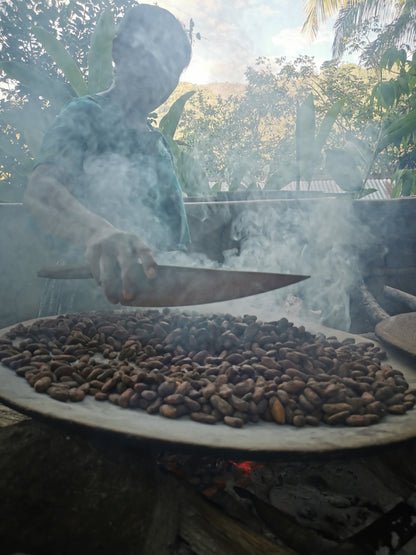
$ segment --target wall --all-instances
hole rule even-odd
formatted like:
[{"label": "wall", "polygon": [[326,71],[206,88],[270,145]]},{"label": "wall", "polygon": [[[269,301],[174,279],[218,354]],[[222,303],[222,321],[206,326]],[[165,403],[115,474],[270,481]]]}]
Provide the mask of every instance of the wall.
[{"label": "wall", "polygon": [[[350,202],[340,197],[333,198],[281,199],[208,203],[198,202],[187,205],[188,218],[196,232],[194,250],[211,251],[211,256],[219,261],[235,262],[240,256],[242,267],[284,272],[308,274],[312,277],[303,284],[303,292],[308,297],[311,310],[323,309],[323,321],[326,325],[360,333],[374,329],[374,325],[363,311],[359,288],[364,282],[379,303],[391,314],[397,313],[397,306],[392,306],[383,295],[383,285],[389,285],[416,295],[416,198],[384,200],[364,200]],[[349,303],[348,313],[345,317],[343,303]],[[236,258],[226,254],[235,251],[239,254]],[[316,300],[315,306],[310,301],[311,297]],[[348,299],[342,299],[346,291]]]},{"label": "wall", "polygon": [[0,280],[0,326],[3,327],[24,320],[36,317],[38,309],[40,295],[43,285],[42,280],[36,276],[39,267],[52,263],[53,257],[50,243],[47,238],[34,223],[20,204],[0,204],[0,261],[1,265]]}]

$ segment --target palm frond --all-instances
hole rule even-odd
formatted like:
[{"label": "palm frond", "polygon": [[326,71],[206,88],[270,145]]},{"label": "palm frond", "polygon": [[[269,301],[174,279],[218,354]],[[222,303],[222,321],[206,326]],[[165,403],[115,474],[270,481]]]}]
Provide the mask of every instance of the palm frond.
[{"label": "palm frond", "polygon": [[384,43],[384,46],[395,44],[399,46],[404,42],[413,40],[416,33],[414,26],[414,19],[416,11],[416,0],[392,0],[388,2],[381,0],[365,0],[358,3],[348,2],[346,7],[340,11],[334,26],[335,34],[332,51],[334,57],[340,57],[345,52],[346,42],[346,38],[351,38],[355,30],[366,25],[372,20],[377,20],[379,25],[384,25],[384,29],[373,43],[376,51],[377,49],[377,43]]},{"label": "palm frond", "polygon": [[349,4],[355,5],[365,0],[306,0],[303,8],[305,15],[305,22],[301,31],[313,38],[317,35],[319,25],[330,17],[338,12]]},{"label": "palm frond", "polygon": [[395,46],[398,48],[403,48],[408,51],[411,52],[415,51],[416,39],[416,28],[414,22],[416,15],[415,13],[410,20],[406,14],[402,14],[399,18],[385,28],[371,44],[371,49],[375,58],[380,59],[382,53],[388,48]]},{"label": "palm frond", "polygon": [[334,25],[334,38],[332,48],[332,54],[333,58],[340,58],[345,51],[346,45],[346,39],[350,37],[356,27],[357,10],[358,6],[354,6],[353,8],[347,8],[340,10],[339,14]]}]

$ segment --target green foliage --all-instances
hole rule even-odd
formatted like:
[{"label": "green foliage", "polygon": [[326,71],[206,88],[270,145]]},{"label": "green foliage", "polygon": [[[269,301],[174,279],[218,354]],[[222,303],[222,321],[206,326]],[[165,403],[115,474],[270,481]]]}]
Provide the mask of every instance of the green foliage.
[{"label": "green foliage", "polygon": [[392,196],[406,196],[414,193],[416,157],[416,53],[411,60],[406,60],[406,51],[391,46],[381,57],[380,70],[389,70],[393,76],[387,81],[382,81],[373,91],[372,96],[378,104],[384,111],[384,117],[376,152],[377,154],[388,151],[394,152],[396,159],[396,171],[393,177],[395,184]]},{"label": "green foliage", "polygon": [[366,151],[365,144],[361,141],[355,140],[346,143],[343,148],[331,149],[326,150],[325,154],[326,160],[326,169],[329,174],[335,181],[339,187],[345,191],[347,195],[354,199],[360,199],[376,191],[377,189],[365,188],[365,184],[372,164],[373,154],[370,150]]},{"label": "green foliage", "polygon": [[313,95],[309,94],[303,103],[297,107],[296,126],[296,150],[297,172],[296,178],[298,185],[301,179],[311,182],[316,168],[319,164],[321,157],[321,152],[328,138],[330,132],[344,104],[343,100],[338,101],[327,111],[318,130],[316,128],[316,117],[314,99]]},{"label": "green foliage", "polygon": [[405,147],[411,143],[415,144],[416,134],[416,111],[414,110],[403,116],[400,117],[385,128],[382,138],[379,143],[378,150],[380,151],[389,146],[394,146],[398,147],[402,146]]},{"label": "green foliage", "polygon": [[195,91],[189,91],[178,98],[172,105],[166,115],[164,115],[159,124],[159,129],[169,143],[174,159],[176,172],[179,182],[184,193],[189,196],[195,196],[199,194],[208,194],[209,190],[207,177],[198,161],[188,152],[182,148],[180,148],[174,138],[181,117],[183,113],[186,102],[194,95]]},{"label": "green foliage", "polygon": [[416,195],[416,172],[413,170],[404,169],[402,170],[398,170],[393,174],[392,179],[394,186],[391,194],[392,198],[396,198],[401,196],[405,196]]},{"label": "green foliage", "polygon": [[[9,78],[14,80],[22,87],[30,92],[33,100],[23,102],[21,106],[8,107],[1,112],[0,123],[3,130],[1,137],[0,148],[14,163],[13,171],[24,177],[28,176],[31,170],[33,159],[40,147],[43,135],[50,124],[53,116],[61,109],[64,104],[76,96],[80,96],[100,90],[100,86],[109,85],[112,72],[111,47],[115,31],[113,15],[107,11],[102,14],[92,35],[88,69],[90,80],[88,85],[77,64],[59,40],[50,32],[40,27],[33,28],[33,33],[66,79],[67,83],[55,77],[50,77],[47,71],[29,63],[9,61],[0,64],[0,68]],[[7,170],[2,172],[3,180],[8,175]],[[39,98],[46,99],[47,103],[39,102]],[[23,143],[15,138],[19,136],[23,138]]]},{"label": "green foliage", "polygon": [[[19,201],[26,184],[26,177],[30,171],[31,161],[36,153],[43,134],[53,118],[63,105],[77,94],[94,93],[107,87],[111,80],[112,66],[110,58],[114,20],[118,19],[128,7],[136,4],[136,0],[49,0],[43,3],[36,0],[9,0],[1,3],[0,33],[2,58],[0,66],[0,127],[2,140],[0,148],[2,161],[0,169],[1,198],[12,198]],[[18,126],[14,115],[19,109],[23,113]],[[10,192],[13,188],[17,191],[16,195]]]},{"label": "green foliage", "polygon": [[168,140],[172,142],[175,134],[186,103],[188,99],[192,97],[195,91],[189,91],[181,96],[173,103],[168,112],[161,120],[159,124],[159,128],[162,133]]},{"label": "green foliage", "polygon": [[296,158],[297,172],[296,179],[298,186],[301,179],[305,179],[306,181],[310,182],[312,178],[317,155],[315,141],[315,108],[312,94],[311,93],[301,105],[297,104],[296,117]]},{"label": "green foliage", "polygon": [[[33,27],[31,31],[48,56],[52,59],[59,75],[50,76],[49,71],[34,65],[32,60],[26,62],[6,61],[1,64],[0,68],[9,79],[13,79],[23,89],[28,91],[35,100],[23,102],[21,106],[5,109],[0,120],[0,124],[3,131],[0,137],[0,148],[14,163],[13,171],[25,177],[30,173],[33,159],[39,149],[43,135],[51,119],[51,114],[56,114],[63,105],[72,98],[105,90],[112,82],[112,42],[115,35],[114,17],[110,10],[105,10],[100,16],[90,39],[86,71],[82,71],[76,59],[72,57],[62,41],[56,38],[55,34],[38,25]],[[192,95],[193,90],[177,100],[160,123],[160,127],[170,144],[174,158],[179,180],[187,194],[195,194],[198,190],[208,188],[208,181],[202,169],[190,153],[179,148],[173,138],[186,102]],[[6,179],[9,175],[6,169],[0,171],[0,178]],[[32,118],[20,117],[32,110]],[[39,97],[47,100],[47,105],[38,102]],[[72,2],[72,7],[79,8],[80,2]],[[64,76],[66,83],[58,76]],[[16,137],[23,137],[23,142]]]},{"label": "green foliage", "polygon": [[105,10],[99,19],[92,35],[88,56],[88,94],[94,94],[106,89],[111,85],[113,73],[112,68],[112,44],[116,30],[113,16],[109,10]]},{"label": "green foliage", "polygon": [[[315,113],[315,126],[313,134],[315,142],[314,152],[319,151],[316,159],[311,152],[307,158],[312,160],[315,175],[326,175],[321,154],[323,147],[340,148],[355,137],[365,145],[373,146],[370,155],[370,159],[378,137],[379,116],[377,107],[369,101],[372,88],[376,81],[376,73],[366,71],[352,64],[326,63],[318,74],[313,59],[306,57],[300,57],[290,64],[283,58],[274,61],[259,59],[255,67],[248,68],[246,74],[248,83],[243,90],[241,86],[216,94],[218,89],[204,86],[197,87],[197,92],[187,103],[178,128],[179,135],[198,155],[207,175],[213,180],[223,179],[233,188],[245,190],[260,182],[264,182],[267,189],[280,189],[296,178],[296,118],[293,108],[298,98],[300,105],[312,93]],[[383,153],[376,171],[383,171],[387,155]],[[304,152],[312,144],[308,138],[304,142]],[[307,165],[306,172],[313,167]]]},{"label": "green foliage", "polygon": [[[261,58],[246,71],[247,84],[226,88],[202,86],[191,92],[189,83],[178,89],[168,103],[175,101],[168,114],[168,104],[159,110],[160,128],[170,142],[179,178],[187,195],[207,194],[207,174],[218,183],[224,178],[235,189],[250,189],[263,180],[268,188],[281,188],[298,175],[309,181],[315,175],[334,173],[328,160],[328,151],[334,151],[348,160],[351,174],[344,186],[351,195],[367,194],[363,188],[370,170],[386,174],[397,170],[395,194],[404,194],[413,191],[410,176],[416,164],[416,55],[406,60],[407,46],[397,48],[385,38],[373,50],[367,49],[367,61],[373,65],[378,60],[377,70],[364,70],[352,64],[325,62],[318,73],[313,59],[302,55],[292,63],[283,58],[272,60]],[[0,149],[2,154],[1,181],[18,184],[17,174],[27,175],[44,131],[63,104],[78,94],[95,93],[106,88],[111,80],[111,45],[114,34],[114,22],[134,0],[51,0],[47,2],[9,0],[2,4],[3,16],[0,22],[2,46],[1,79],[8,84],[0,101]],[[357,30],[355,48],[360,49],[366,41],[365,33],[383,28],[374,21]],[[299,100],[299,118],[295,117],[293,106]],[[324,147],[327,151],[325,166],[321,154]],[[153,115],[150,119],[154,125],[157,117]],[[400,4],[410,6],[410,0]]]},{"label": "green foliage", "polygon": [[414,44],[416,35],[414,21],[415,0],[309,0],[305,2],[306,16],[303,30],[315,36],[321,19],[323,21],[333,14],[338,14],[334,25],[335,35],[332,50],[334,58],[339,58],[347,51],[361,51],[361,62],[378,63],[383,52],[391,46]]},{"label": "green foliage", "polygon": [[391,70],[395,64],[399,64],[403,66],[405,65],[407,60],[407,56],[406,52],[403,48],[398,50],[396,47],[391,47],[386,50],[383,53],[380,60],[380,67],[389,68],[387,69]]},{"label": "green foliage", "polygon": [[87,94],[88,89],[78,65],[67,51],[62,43],[51,33],[41,27],[35,27],[31,30],[50,57],[52,58],[56,65],[62,72],[77,96],[83,96]]},{"label": "green foliage", "polygon": [[23,149],[14,147],[19,142],[15,136],[14,141],[10,139],[6,130],[2,130],[2,132],[0,135],[0,147],[4,152],[7,156],[15,158],[19,165],[19,168],[21,172],[21,175],[25,175],[25,173],[31,169],[31,163],[30,159],[27,155]]},{"label": "green foliage", "polygon": [[0,63],[0,68],[7,76],[7,77],[20,83],[20,85],[31,91],[31,93],[37,97],[41,97],[49,99],[59,106],[62,105],[73,97],[71,90],[66,84],[50,77],[47,72],[29,63],[7,61]]}]

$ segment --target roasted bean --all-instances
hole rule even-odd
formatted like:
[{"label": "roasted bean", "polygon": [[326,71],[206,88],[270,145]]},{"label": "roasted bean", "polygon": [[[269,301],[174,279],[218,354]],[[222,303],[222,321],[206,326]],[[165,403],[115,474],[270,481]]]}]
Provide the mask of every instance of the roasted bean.
[{"label": "roasted bean", "polygon": [[297,426],[316,425],[323,421],[330,425],[366,426],[376,423],[386,414],[403,414],[415,405],[415,390],[410,390],[402,373],[383,361],[386,357],[384,351],[370,342],[356,343],[351,337],[343,341],[309,333],[301,325],[298,329],[285,319],[264,323],[251,316],[211,315],[207,317],[176,312],[128,311],[113,313],[96,313],[60,316],[54,320],[40,320],[29,326],[17,325],[0,339],[0,361],[25,379],[40,393],[45,392],[58,400],[79,402],[87,395],[128,408],[136,408],[174,418],[190,413],[193,420],[209,423],[221,421],[232,427],[239,427],[250,421],[255,422],[260,419]]},{"label": "roasted bean", "polygon": [[280,424],[284,424],[286,419],[285,410],[283,406],[277,397],[271,399],[271,404],[270,408],[272,416],[275,421]]},{"label": "roasted bean", "polygon": [[69,400],[73,402],[81,402],[85,398],[85,394],[84,391],[78,388],[71,388],[69,391]]},{"label": "roasted bean", "polygon": [[189,415],[191,419],[201,423],[210,424],[214,424],[218,421],[215,416],[214,416],[210,414],[206,414],[202,412],[193,412]]},{"label": "roasted bean", "polygon": [[34,383],[34,387],[35,391],[39,393],[43,393],[47,391],[51,385],[52,381],[51,377],[46,376],[36,380]]},{"label": "roasted bean", "polygon": [[354,426],[366,426],[377,423],[381,417],[377,414],[365,414],[361,415],[353,414],[346,419],[346,423],[349,425]]},{"label": "roasted bean", "polygon": [[232,407],[226,400],[222,398],[218,395],[214,395],[210,397],[210,402],[214,408],[218,410],[220,413],[224,415],[231,416],[233,412],[233,408]]},{"label": "roasted bean", "polygon": [[224,423],[231,427],[237,428],[241,428],[244,424],[244,419],[236,417],[228,416],[224,416]]},{"label": "roasted bean", "polygon": [[48,395],[52,397],[54,399],[59,401],[66,402],[69,398],[69,392],[67,389],[55,387],[56,386],[52,386],[47,389],[47,391]]}]

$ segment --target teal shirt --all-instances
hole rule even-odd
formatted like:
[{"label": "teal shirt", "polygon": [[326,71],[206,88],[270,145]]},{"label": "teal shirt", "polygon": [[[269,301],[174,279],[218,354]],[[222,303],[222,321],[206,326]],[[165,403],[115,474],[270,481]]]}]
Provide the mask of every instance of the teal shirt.
[{"label": "teal shirt", "polygon": [[184,250],[191,241],[180,186],[176,177],[171,153],[164,137],[156,130],[139,131],[124,124],[119,108],[107,97],[95,95],[72,100],[66,105],[44,137],[42,146],[35,162],[35,166],[43,163],[55,165],[64,174],[67,188],[86,208],[110,221],[116,228],[138,234],[152,249],[165,250]]}]

